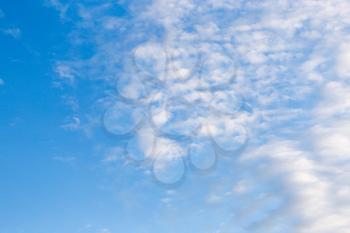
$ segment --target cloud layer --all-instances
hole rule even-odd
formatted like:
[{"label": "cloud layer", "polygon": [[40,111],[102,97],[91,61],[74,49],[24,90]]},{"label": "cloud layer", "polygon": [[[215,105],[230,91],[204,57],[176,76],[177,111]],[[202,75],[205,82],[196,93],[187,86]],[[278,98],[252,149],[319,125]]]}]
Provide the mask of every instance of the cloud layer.
[{"label": "cloud layer", "polygon": [[[350,137],[349,107],[350,49],[349,43],[350,5],[349,1],[308,1],[226,1],[157,0],[143,4],[124,4],[125,12],[120,16],[113,16],[114,5],[110,2],[92,6],[75,6],[80,19],[72,36],[74,43],[79,47],[82,43],[93,44],[94,50],[90,56],[57,63],[55,70],[62,79],[73,82],[78,74],[83,78],[104,83],[104,87],[115,92],[97,103],[101,106],[111,106],[105,115],[105,128],[114,134],[129,138],[128,153],[136,158],[154,161],[155,176],[166,183],[171,183],[181,178],[184,171],[182,161],[192,153],[193,161],[200,155],[209,162],[200,165],[201,160],[196,159],[199,168],[207,168],[213,162],[212,155],[234,154],[238,163],[247,168],[253,176],[264,176],[264,181],[241,178],[231,195],[262,196],[254,186],[280,184],[279,191],[265,196],[242,215],[240,223],[244,222],[245,215],[258,220],[245,223],[252,228],[242,227],[241,232],[289,232],[326,233],[335,232],[346,233],[350,227],[349,173]],[[203,153],[208,143],[214,147],[213,152]],[[208,202],[217,202],[218,196],[213,194]],[[224,224],[219,232],[231,232]],[[55,1],[55,6],[64,6]],[[246,145],[245,152],[239,150]]]}]

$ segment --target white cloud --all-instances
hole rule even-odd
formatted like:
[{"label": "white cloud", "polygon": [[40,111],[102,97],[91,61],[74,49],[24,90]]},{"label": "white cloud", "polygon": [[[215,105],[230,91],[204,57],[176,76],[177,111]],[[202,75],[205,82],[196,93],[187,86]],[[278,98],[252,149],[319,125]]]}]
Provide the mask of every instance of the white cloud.
[{"label": "white cloud", "polygon": [[4,80],[0,78],[0,86],[1,86],[5,85],[5,81]]},{"label": "white cloud", "polygon": [[[198,111],[199,116],[192,123],[201,123],[200,136],[218,136],[218,141],[227,146],[236,137],[237,125],[245,125],[253,144],[241,161],[250,165],[265,161],[256,171],[254,165],[248,166],[257,177],[263,176],[268,186],[280,181],[283,190],[268,197],[256,197],[249,213],[265,209],[262,202],[268,202],[276,197],[288,199],[286,206],[280,207],[282,217],[300,220],[299,224],[294,232],[321,233],[337,232],[346,233],[350,227],[350,201],[347,195],[350,191],[348,180],[350,145],[349,137],[350,87],[348,80],[350,69],[350,52],[348,44],[350,19],[350,3],[346,1],[287,1],[204,1],[199,4],[189,0],[156,0],[136,14],[135,25],[142,22],[157,23],[164,31],[164,37],[155,39],[138,31],[126,36],[127,40],[137,44],[135,51],[138,69],[154,82],[147,86],[149,79],[140,79],[127,88],[124,97],[139,98],[140,85],[145,84],[144,89],[151,87],[150,98],[142,98],[147,105],[172,98],[180,99],[189,104],[188,112]],[[98,8],[84,8],[81,25],[93,31],[91,40],[96,41],[97,51],[93,58],[82,62],[104,71],[111,79],[102,79],[113,86],[118,72],[115,68],[123,55],[113,37],[108,37],[107,31],[114,29],[118,22],[114,19],[102,20],[103,26],[99,26],[99,17],[108,5]],[[158,168],[166,167],[165,161],[170,161],[187,156],[180,142],[162,136],[157,137],[156,157],[163,159]],[[245,104],[251,106],[251,112],[242,111],[234,114],[232,92],[245,99]],[[160,110],[153,120],[161,128],[171,117],[172,112],[160,105]],[[75,81],[76,68],[64,65],[55,69],[62,78]],[[237,193],[246,192],[254,196],[253,184],[246,185],[243,181],[234,189]],[[208,197],[209,202],[215,203],[222,196],[214,193]],[[149,135],[155,132],[139,134],[148,143]],[[150,42],[144,43],[145,38],[151,38]],[[145,150],[150,150],[141,143]]]},{"label": "white cloud", "polygon": [[322,97],[321,101],[317,106],[314,112],[316,118],[325,119],[332,117],[347,116],[350,114],[350,87],[341,82],[331,81],[326,83],[322,89]]},{"label": "white cloud", "polygon": [[233,191],[234,193],[238,194],[242,194],[247,193],[253,184],[249,183],[249,181],[245,180],[241,180],[234,186]]},{"label": "white cloud", "polygon": [[336,70],[338,75],[342,78],[350,78],[350,45],[346,44],[342,44],[339,48],[339,53],[337,59],[337,63]]},{"label": "white cloud", "polygon": [[59,80],[59,81],[55,83],[55,84],[59,86],[63,84],[73,85],[75,83],[76,77],[75,79],[76,74],[75,70],[70,66],[69,65],[58,63],[55,67],[55,71],[60,79]]},{"label": "white cloud", "polygon": [[186,155],[185,150],[185,148],[182,148],[180,144],[174,140],[173,140],[166,138],[157,138],[156,146],[154,154],[154,156],[164,162],[174,160]]},{"label": "white cloud", "polygon": [[73,116],[68,122],[60,126],[63,128],[63,129],[71,131],[75,131],[81,128],[81,121],[79,117],[75,116]]},{"label": "white cloud", "polygon": [[312,128],[310,134],[313,138],[315,149],[322,158],[322,159],[334,162],[345,162],[350,161],[350,121],[339,119],[327,125],[318,124]]},{"label": "white cloud", "polygon": [[[348,184],[339,181],[340,175],[339,171],[340,167],[334,170],[334,166],[322,160],[315,159],[318,153],[324,153],[317,149],[314,151],[305,151],[301,149],[297,142],[289,141],[274,140],[264,145],[252,152],[250,156],[266,157],[272,159],[265,171],[269,175],[273,177],[282,177],[286,194],[293,197],[289,210],[293,213],[295,217],[299,218],[301,222],[296,232],[309,232],[313,233],[330,232],[346,232],[350,224],[347,220],[350,216],[349,207],[350,209],[350,202],[342,206],[337,204],[339,198],[333,193],[344,192],[349,188]],[[330,145],[332,142],[330,141],[326,144]]]},{"label": "white cloud", "polygon": [[55,8],[58,12],[61,19],[64,20],[66,18],[66,14],[69,8],[69,5],[67,4],[62,3],[60,0],[45,0],[45,2],[47,6]]}]

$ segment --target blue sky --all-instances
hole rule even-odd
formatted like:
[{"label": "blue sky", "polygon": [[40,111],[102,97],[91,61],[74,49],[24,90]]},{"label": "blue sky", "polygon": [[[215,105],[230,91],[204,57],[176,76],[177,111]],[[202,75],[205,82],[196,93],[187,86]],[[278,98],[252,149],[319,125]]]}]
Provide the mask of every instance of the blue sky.
[{"label": "blue sky", "polygon": [[306,0],[251,1],[209,0],[122,0],[116,1],[98,0],[37,0],[28,2],[0,0],[0,232],[15,233],[110,233],[124,232],[143,233],[185,232],[222,233],[348,233],[350,228],[350,122],[350,3],[345,0],[310,1]]}]

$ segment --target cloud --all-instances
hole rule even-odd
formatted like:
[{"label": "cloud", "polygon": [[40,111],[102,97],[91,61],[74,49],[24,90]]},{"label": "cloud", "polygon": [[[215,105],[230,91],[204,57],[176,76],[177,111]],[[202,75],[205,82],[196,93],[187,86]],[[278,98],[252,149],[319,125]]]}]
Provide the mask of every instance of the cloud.
[{"label": "cloud", "polygon": [[121,159],[121,158],[125,153],[124,154],[124,149],[119,147],[114,147],[109,149],[108,149],[106,153],[102,162],[106,163],[110,163],[115,162]]},{"label": "cloud", "polygon": [[[294,232],[322,233],[335,232],[345,233],[349,227],[349,187],[347,183],[349,166],[349,116],[350,106],[349,61],[348,30],[350,22],[350,3],[346,1],[235,1],[204,1],[200,3],[189,0],[174,1],[157,0],[143,7],[130,3],[129,14],[135,16],[129,22],[122,17],[112,19],[108,10],[113,8],[113,4],[80,7],[81,18],[77,26],[76,33],[89,31],[89,42],[94,41],[96,48],[94,54],[87,59],[72,63],[60,63],[55,69],[58,75],[69,83],[75,82],[77,72],[86,72],[93,82],[102,82],[112,90],[119,90],[107,99],[113,103],[124,99],[125,103],[145,107],[151,127],[137,131],[134,142],[147,157],[152,159],[163,158],[157,165],[156,171],[161,171],[169,165],[165,162],[177,161],[188,156],[183,138],[189,136],[213,140],[217,150],[224,151],[237,142],[242,146],[246,136],[250,138],[247,153],[238,154],[236,158],[249,173],[265,180],[244,178],[233,189],[237,195],[243,193],[253,200],[246,210],[242,207],[241,224],[246,225],[245,232],[254,227],[262,232],[270,232],[265,229],[278,229],[282,225]],[[227,199],[216,193],[210,193],[208,201],[212,203],[225,203]],[[150,137],[159,143],[154,150],[150,148],[150,141]],[[277,191],[270,190],[277,182],[282,188]],[[266,194],[256,191],[257,187],[268,190]],[[251,220],[262,215],[266,217],[256,221]],[[109,106],[103,100],[101,106]]]},{"label": "cloud", "polygon": [[[341,207],[338,202],[342,200],[338,196],[333,193],[342,193],[349,189],[349,185],[341,181],[343,174],[349,168],[343,167],[338,167],[333,164],[334,161],[341,161],[334,157],[334,152],[340,153],[334,148],[331,152],[327,146],[334,146],[332,141],[323,141],[315,140],[315,148],[312,150],[302,150],[300,143],[301,142],[275,139],[249,153],[249,159],[263,156],[271,161],[265,171],[269,176],[274,177],[278,176],[283,177],[283,182],[285,190],[283,195],[289,194],[293,197],[290,203],[289,211],[301,221],[296,232],[330,232],[334,231],[341,232],[346,232],[349,226],[348,220],[350,212],[348,212],[350,205],[346,200]],[[316,134],[318,138],[323,137],[329,138],[328,135]],[[323,160],[316,157],[320,155],[325,156]],[[323,153],[329,153],[327,156]]]},{"label": "cloud", "polygon": [[4,80],[0,78],[0,86],[1,86],[5,85],[5,81]]},{"label": "cloud", "polygon": [[350,91],[350,86],[344,84],[344,83],[336,81],[330,81],[325,84],[321,90],[322,96],[322,100],[317,106],[314,111],[315,117],[320,118],[324,118],[347,116],[350,110]]},{"label": "cloud", "polygon": [[325,160],[332,162],[348,162],[350,159],[350,122],[345,119],[339,119],[327,124],[318,124],[311,128],[310,136],[311,134],[313,139],[315,150],[320,157]]},{"label": "cloud", "polygon": [[98,233],[111,233],[111,231],[107,228],[103,228],[99,230]]},{"label": "cloud", "polygon": [[55,83],[56,86],[60,86],[66,84],[70,85],[74,85],[76,78],[76,73],[74,69],[70,66],[65,64],[58,63],[55,67],[54,69],[57,75],[58,75],[59,81],[58,79]]},{"label": "cloud", "polygon": [[342,44],[339,49],[339,53],[337,58],[337,62],[336,69],[338,75],[342,78],[349,78],[350,76],[350,46],[346,44]]},{"label": "cloud", "polygon": [[62,1],[58,0],[45,0],[45,4],[50,7],[52,7],[57,10],[62,21],[66,19],[66,15],[70,5],[62,3]]},{"label": "cloud", "polygon": [[63,128],[63,129],[71,131],[75,131],[81,129],[81,121],[79,117],[75,116],[71,117],[68,122],[60,126]]},{"label": "cloud", "polygon": [[[5,26],[4,28],[0,28],[0,32],[5,35],[9,36],[15,39],[19,39],[21,36],[22,32],[20,28],[19,27],[11,26]],[[0,19],[3,18],[5,18],[5,14],[1,8],[0,9]]]}]

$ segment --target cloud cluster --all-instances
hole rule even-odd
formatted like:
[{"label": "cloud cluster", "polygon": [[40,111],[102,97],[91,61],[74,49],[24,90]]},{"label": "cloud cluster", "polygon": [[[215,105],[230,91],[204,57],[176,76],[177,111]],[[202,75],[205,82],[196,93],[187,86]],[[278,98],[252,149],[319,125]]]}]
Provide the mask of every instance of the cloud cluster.
[{"label": "cloud cluster", "polygon": [[[239,158],[242,165],[252,169],[251,173],[259,177],[263,173],[265,186],[273,185],[277,176],[281,187],[280,192],[263,195],[251,186],[262,186],[260,182],[241,179],[234,190],[242,194],[261,197],[242,216],[254,216],[263,220],[248,223],[258,232],[291,232],[326,233],[335,232],[346,233],[350,227],[349,174],[350,139],[349,128],[350,52],[349,48],[350,2],[343,0],[321,0],[235,1],[155,0],[149,4],[125,4],[126,13],[118,17],[111,13],[115,6],[110,3],[102,3],[97,6],[79,6],[80,21],[76,24],[78,33],[73,35],[74,42],[79,46],[82,37],[88,37],[87,43],[94,43],[94,54],[83,60],[65,61],[72,67],[56,69],[60,74],[70,80],[70,69],[92,79],[104,82],[110,88],[115,88],[117,93],[99,102],[109,107],[104,116],[107,130],[117,135],[129,136],[126,151],[135,159],[152,158],[158,178],[170,183],[179,178],[184,168],[180,160],[195,151],[193,159],[198,167],[205,168],[214,160],[209,154],[225,154],[237,150],[237,146],[245,142],[248,134],[250,139],[249,150]],[[220,232],[231,232],[223,225]],[[217,202],[218,196],[213,194],[212,201]],[[172,176],[163,175],[164,170],[168,171]],[[197,159],[198,154],[207,159]]]}]

